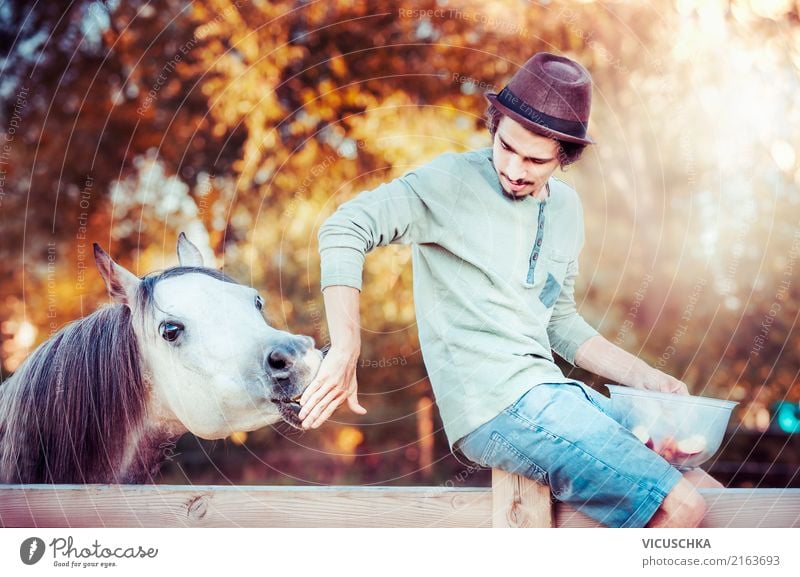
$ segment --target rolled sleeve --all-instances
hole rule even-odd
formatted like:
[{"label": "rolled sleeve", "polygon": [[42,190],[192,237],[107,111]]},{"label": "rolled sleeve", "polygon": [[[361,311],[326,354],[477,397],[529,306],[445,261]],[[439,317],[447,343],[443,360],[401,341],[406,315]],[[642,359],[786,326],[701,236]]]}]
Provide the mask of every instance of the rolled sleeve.
[{"label": "rolled sleeve", "polygon": [[562,289],[554,306],[554,311],[547,328],[548,335],[551,347],[557,354],[574,366],[575,354],[582,344],[592,337],[600,334],[596,329],[587,323],[577,310],[574,295],[575,280],[578,274],[578,264],[576,259],[569,263]]},{"label": "rolled sleeve", "polygon": [[344,247],[332,247],[320,251],[321,273],[321,288],[340,285],[351,287],[361,291],[362,287],[362,274],[365,256],[360,250]]},{"label": "rolled sleeve", "polygon": [[345,285],[361,290],[365,255],[376,247],[391,244],[411,244],[425,241],[431,233],[431,204],[442,203],[440,191],[450,192],[457,181],[457,173],[453,168],[453,155],[442,155],[433,161],[373,190],[363,192],[353,199],[343,204],[323,223],[318,234],[321,270],[321,289],[334,285]]}]

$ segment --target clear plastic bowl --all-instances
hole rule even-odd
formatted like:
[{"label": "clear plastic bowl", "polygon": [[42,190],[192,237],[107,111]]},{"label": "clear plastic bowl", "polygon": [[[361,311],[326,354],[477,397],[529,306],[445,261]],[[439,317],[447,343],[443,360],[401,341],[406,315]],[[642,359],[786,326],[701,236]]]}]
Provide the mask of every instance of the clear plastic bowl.
[{"label": "clear plastic bowl", "polygon": [[731,413],[738,402],[697,396],[690,396],[636,389],[630,387],[607,384],[615,414],[621,417],[623,426],[631,430],[636,437],[678,469],[688,469],[702,464],[715,454],[721,443],[730,419]]}]

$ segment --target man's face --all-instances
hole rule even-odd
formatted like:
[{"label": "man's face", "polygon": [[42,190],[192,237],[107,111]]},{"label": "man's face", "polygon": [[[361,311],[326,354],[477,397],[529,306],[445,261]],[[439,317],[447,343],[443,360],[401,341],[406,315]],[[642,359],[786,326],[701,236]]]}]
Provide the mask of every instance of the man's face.
[{"label": "man's face", "polygon": [[520,198],[530,194],[540,198],[545,194],[542,190],[548,179],[559,165],[558,155],[559,147],[557,141],[531,132],[512,119],[504,116],[500,121],[494,137],[493,150],[493,163],[503,188],[508,195]]}]

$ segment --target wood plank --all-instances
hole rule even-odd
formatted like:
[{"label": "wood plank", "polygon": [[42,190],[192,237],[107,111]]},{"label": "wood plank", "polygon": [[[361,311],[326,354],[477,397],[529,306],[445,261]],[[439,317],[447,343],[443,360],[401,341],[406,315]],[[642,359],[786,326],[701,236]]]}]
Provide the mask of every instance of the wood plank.
[{"label": "wood plank", "polygon": [[264,487],[176,486],[158,485],[136,486],[104,485],[18,486],[0,487],[0,526],[7,527],[474,527],[489,526],[491,517],[491,494],[485,489],[451,489],[440,487]]},{"label": "wood plank", "polygon": [[[708,511],[700,527],[715,528],[729,527],[744,528],[785,528],[800,527],[800,489],[698,489],[707,502]],[[599,523],[565,504],[559,502],[555,508],[556,527],[602,527]]]},{"label": "wood plank", "polygon": [[702,527],[760,528],[772,527],[779,528],[800,527],[800,489],[699,489],[710,508],[703,522]]},{"label": "wood plank", "polygon": [[[487,488],[403,487],[312,487],[186,486],[154,485],[142,486],[95,485],[81,486],[20,485],[0,487],[0,526],[5,527],[491,527],[495,516],[492,491]],[[701,489],[710,506],[703,527],[800,527],[800,489]],[[557,502],[551,517],[552,525],[560,527],[598,527],[597,523],[566,505]],[[511,518],[516,526],[529,527],[547,521],[536,517],[529,505],[534,502],[529,489],[517,487],[518,503]],[[512,505],[515,493],[512,486],[503,503]],[[543,492],[537,487],[537,498],[543,498]]]},{"label": "wood plank", "polygon": [[519,528],[528,527],[549,528],[553,527],[553,518],[550,491],[549,487],[517,474],[513,474],[497,469],[492,469],[492,487],[493,501],[492,524],[493,528],[503,528],[514,527]]},{"label": "wood plank", "polygon": [[556,527],[563,528],[595,528],[606,527],[597,521],[578,511],[572,507],[563,503],[557,502],[554,507],[554,522]]}]

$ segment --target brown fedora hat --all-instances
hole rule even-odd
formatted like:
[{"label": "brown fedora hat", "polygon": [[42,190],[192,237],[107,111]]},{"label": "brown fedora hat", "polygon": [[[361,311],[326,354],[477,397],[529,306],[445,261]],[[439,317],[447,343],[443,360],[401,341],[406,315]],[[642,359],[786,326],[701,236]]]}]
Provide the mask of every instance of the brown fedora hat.
[{"label": "brown fedora hat", "polygon": [[587,134],[592,92],[591,76],[584,67],[568,58],[544,52],[532,56],[513,76],[507,86],[498,93],[487,93],[486,97],[497,109],[533,132],[559,140],[584,144],[595,144]]}]

